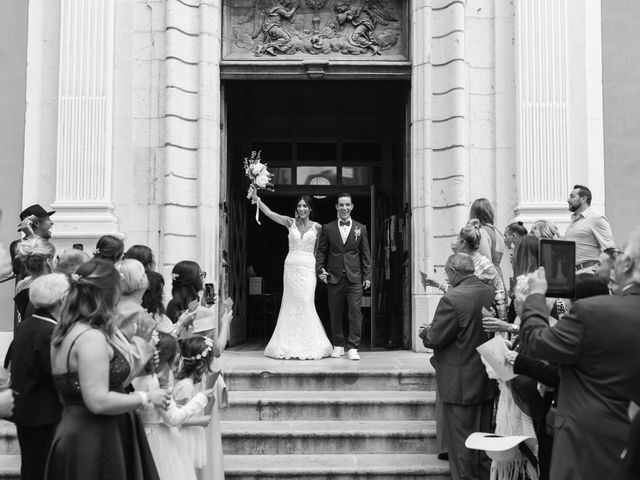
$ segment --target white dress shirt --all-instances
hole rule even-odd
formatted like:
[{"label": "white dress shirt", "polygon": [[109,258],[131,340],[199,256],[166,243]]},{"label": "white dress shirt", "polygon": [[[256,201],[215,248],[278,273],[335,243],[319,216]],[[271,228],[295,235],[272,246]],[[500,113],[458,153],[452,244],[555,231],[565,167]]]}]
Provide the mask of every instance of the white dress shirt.
[{"label": "white dress shirt", "polygon": [[346,242],[352,226],[352,221],[350,218],[344,221],[349,223],[349,225],[340,225],[340,223],[344,220],[338,219],[339,225],[339,229],[343,243],[343,246]]}]

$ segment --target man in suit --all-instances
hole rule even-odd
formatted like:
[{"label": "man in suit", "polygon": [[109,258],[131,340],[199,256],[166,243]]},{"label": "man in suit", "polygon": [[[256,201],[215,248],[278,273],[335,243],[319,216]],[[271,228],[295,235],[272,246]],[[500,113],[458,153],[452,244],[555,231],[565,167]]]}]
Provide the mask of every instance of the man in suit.
[{"label": "man in suit", "polygon": [[494,290],[474,275],[475,268],[472,257],[464,253],[456,253],[448,258],[445,268],[450,287],[440,300],[431,325],[421,328],[419,334],[425,346],[434,350],[431,362],[435,369],[438,391],[443,403],[444,433],[447,440],[452,480],[489,479],[491,462],[484,451],[468,450],[464,442],[471,433],[479,431],[490,432],[496,385],[488,377],[484,365],[476,348],[489,339],[482,325],[482,307],[489,308],[494,298]]},{"label": "man in suit", "polygon": [[[342,193],[338,198],[336,204],[338,219],[323,226],[316,253],[318,277],[327,285],[329,310],[332,332],[332,341],[334,348],[331,357],[336,358],[343,356],[347,347],[347,359],[360,360],[357,350],[360,344],[362,321],[361,305],[363,290],[371,286],[371,259],[366,226],[352,219],[351,214],[354,207],[350,193]],[[342,323],[345,302],[348,308],[349,328],[346,343]]]},{"label": "man in suit", "polygon": [[538,269],[529,279],[530,294],[525,301],[521,329],[521,334],[525,349],[530,355],[559,365],[560,385],[557,409],[554,425],[555,429],[550,478],[557,480],[581,479],[592,480],[609,478],[618,466],[629,435],[629,420],[627,416],[629,401],[640,403],[640,356],[637,349],[640,344],[640,322],[637,315],[640,310],[640,230],[634,230],[624,251],[618,251],[614,265],[617,288],[616,295],[603,295],[579,300],[574,303],[569,313],[553,327],[549,327],[544,295],[547,287],[543,268]]},{"label": "man in suit", "polygon": [[52,378],[50,358],[50,339],[60,314],[69,286],[69,282],[64,274],[56,273],[37,278],[31,285],[29,291],[30,300],[37,309],[21,323],[12,343],[13,354],[11,364],[12,389],[18,393],[15,399],[15,406],[12,420],[16,424],[22,459],[21,478],[25,480],[44,478],[46,461],[56,427],[61,415],[62,407]]}]

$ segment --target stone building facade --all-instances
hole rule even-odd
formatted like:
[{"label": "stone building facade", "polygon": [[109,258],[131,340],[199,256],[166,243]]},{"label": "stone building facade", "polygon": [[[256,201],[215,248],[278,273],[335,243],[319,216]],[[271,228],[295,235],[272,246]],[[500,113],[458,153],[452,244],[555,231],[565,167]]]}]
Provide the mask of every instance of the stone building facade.
[{"label": "stone building facade", "polygon": [[[528,222],[547,217],[562,226],[567,223],[566,195],[575,182],[591,186],[596,208],[604,210],[604,187],[601,14],[599,2],[571,2],[564,0],[329,0],[292,3],[263,0],[63,0],[59,2],[29,1],[28,23],[24,168],[14,176],[23,183],[22,204],[40,203],[55,208],[54,242],[62,249],[81,242],[90,248],[102,233],[124,234],[127,244],[144,243],[156,251],[159,269],[166,275],[179,259],[196,259],[207,272],[217,272],[213,279],[223,294],[236,292],[246,277],[228,278],[235,248],[252,249],[232,234],[234,166],[252,148],[232,148],[230,122],[236,107],[229,92],[246,81],[265,89],[282,84],[302,89],[381,85],[405,91],[400,181],[397,215],[404,219],[406,259],[402,269],[402,344],[415,349],[417,327],[428,321],[440,296],[421,287],[419,270],[441,276],[451,242],[466,219],[471,200],[485,196],[495,204],[500,228],[516,218]],[[246,338],[246,321],[235,325],[234,341]],[[354,105],[367,101],[356,97]]]}]

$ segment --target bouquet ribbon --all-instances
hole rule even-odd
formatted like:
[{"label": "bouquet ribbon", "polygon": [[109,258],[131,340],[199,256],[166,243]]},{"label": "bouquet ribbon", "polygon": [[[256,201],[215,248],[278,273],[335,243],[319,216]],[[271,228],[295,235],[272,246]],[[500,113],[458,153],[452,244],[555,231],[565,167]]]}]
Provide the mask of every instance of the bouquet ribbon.
[{"label": "bouquet ribbon", "polygon": [[256,210],[255,219],[258,224],[261,225],[261,222],[259,221],[260,205],[260,204],[261,201],[259,197],[256,203]]}]

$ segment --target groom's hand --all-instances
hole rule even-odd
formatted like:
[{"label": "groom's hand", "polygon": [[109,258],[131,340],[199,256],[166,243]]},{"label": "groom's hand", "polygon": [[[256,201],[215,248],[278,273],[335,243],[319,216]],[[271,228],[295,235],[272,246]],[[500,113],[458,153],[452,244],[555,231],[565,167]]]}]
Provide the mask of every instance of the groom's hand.
[{"label": "groom's hand", "polygon": [[327,284],[328,280],[328,273],[323,267],[319,276],[320,280],[324,283]]},{"label": "groom's hand", "polygon": [[369,280],[364,280],[363,283],[363,289],[365,290],[369,289],[371,285],[371,281]]}]

